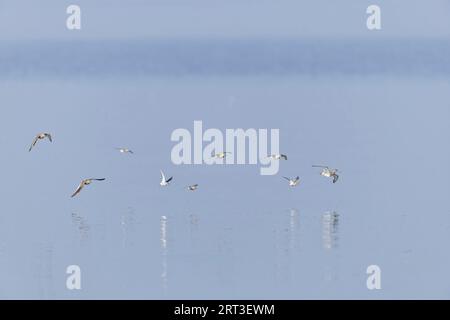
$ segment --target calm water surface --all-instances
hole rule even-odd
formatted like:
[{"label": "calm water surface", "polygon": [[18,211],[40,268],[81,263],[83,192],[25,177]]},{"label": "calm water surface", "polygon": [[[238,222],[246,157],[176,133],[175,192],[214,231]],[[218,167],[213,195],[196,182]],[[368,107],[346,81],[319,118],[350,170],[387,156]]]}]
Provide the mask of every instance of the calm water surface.
[{"label": "calm water surface", "polygon": [[[92,75],[88,61],[81,60],[79,69],[71,63],[66,69],[59,56],[54,65],[27,69],[27,59],[15,64],[5,58],[0,65],[3,72],[0,82],[2,175],[0,211],[0,298],[53,299],[97,298],[154,299],[266,298],[273,299],[348,298],[450,298],[449,268],[450,208],[448,201],[450,174],[446,168],[450,160],[448,141],[450,134],[450,85],[445,60],[433,60],[432,66],[420,64],[411,71],[385,59],[383,66],[387,70],[398,68],[397,73],[381,72],[370,73],[370,68],[352,72],[351,59],[346,59],[347,66],[330,74],[299,69],[291,74],[271,66],[270,72],[226,73],[217,69],[209,74],[170,72],[119,75],[117,71]],[[259,166],[174,166],[170,158],[172,130],[179,128],[193,129],[193,120],[202,120],[205,128],[279,128],[281,148],[289,157],[276,176],[259,176]],[[374,263],[382,269],[382,290],[374,292],[366,288],[366,268]],[[66,290],[66,267],[73,264],[81,266],[82,291]],[[317,174],[311,164],[327,164],[343,171],[340,180],[335,184]],[[88,177],[106,177],[107,181],[90,185],[76,199],[69,198],[81,179]],[[54,136],[53,144],[42,142],[29,154],[27,148],[38,131],[50,131]],[[165,189],[159,187],[159,169],[174,177],[173,185]],[[282,176],[302,177],[302,183],[295,189],[289,188]],[[135,151],[135,155],[122,155],[113,148],[126,146]],[[199,182],[200,190],[190,194],[181,188]]]}]

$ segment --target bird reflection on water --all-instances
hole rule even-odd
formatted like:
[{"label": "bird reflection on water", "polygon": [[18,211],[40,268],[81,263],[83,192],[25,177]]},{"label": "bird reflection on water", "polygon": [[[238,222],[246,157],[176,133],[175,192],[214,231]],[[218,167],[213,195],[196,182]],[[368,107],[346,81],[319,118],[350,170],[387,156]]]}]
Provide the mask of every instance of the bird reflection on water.
[{"label": "bird reflection on water", "polygon": [[129,245],[130,246],[134,245],[134,243],[131,238],[132,237],[129,236],[134,234],[136,221],[135,217],[135,213],[133,208],[129,207],[127,211],[121,214],[120,218],[120,222],[122,233],[122,246],[125,247]]},{"label": "bird reflection on water", "polygon": [[327,212],[322,215],[322,240],[323,248],[327,250],[333,249],[338,247],[339,235],[339,215],[335,212]]},{"label": "bird reflection on water", "polygon": [[190,233],[191,245],[193,248],[196,247],[199,241],[198,237],[199,231],[198,232],[199,224],[199,219],[197,215],[195,214],[191,214],[189,215],[190,225]]},{"label": "bird reflection on water", "polygon": [[277,254],[277,259],[275,259],[275,275],[276,281],[285,285],[290,285],[293,275],[292,262],[294,258],[299,252],[300,228],[299,211],[293,208],[286,211],[282,221],[281,229],[276,231],[275,245]]},{"label": "bird reflection on water", "polygon": [[45,242],[41,243],[37,243],[35,249],[34,279],[36,280],[39,298],[40,299],[51,299],[54,297],[53,274],[53,263],[54,251],[53,244],[49,242]]},{"label": "bird reflection on water", "polygon": [[72,213],[71,216],[73,225],[75,226],[79,233],[80,239],[80,243],[84,243],[89,237],[90,229],[91,229],[85,218],[80,215],[76,213]]},{"label": "bird reflection on water", "polygon": [[161,275],[162,285],[163,295],[166,296],[167,294],[167,217],[165,216],[161,216],[160,223],[160,236],[162,267],[162,271]]}]

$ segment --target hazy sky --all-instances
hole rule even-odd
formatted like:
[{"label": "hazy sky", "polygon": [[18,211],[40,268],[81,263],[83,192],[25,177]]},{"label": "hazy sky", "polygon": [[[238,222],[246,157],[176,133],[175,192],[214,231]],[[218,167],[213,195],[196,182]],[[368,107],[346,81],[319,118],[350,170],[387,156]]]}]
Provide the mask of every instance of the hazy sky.
[{"label": "hazy sky", "polygon": [[[437,37],[450,37],[450,0],[399,0],[395,1],[377,0],[346,0],[336,1],[316,0],[312,1],[292,0],[134,0],[127,1],[111,0],[44,0],[36,1],[14,0],[0,0],[0,39],[40,39],[73,37],[92,38],[174,37],[237,37],[255,36],[259,37],[306,36],[339,37],[366,36],[369,32],[366,27],[366,8],[371,4],[378,4],[382,10],[382,31],[372,32],[370,36]],[[82,31],[69,33],[65,26],[66,9],[69,4],[78,4],[82,10]]]}]

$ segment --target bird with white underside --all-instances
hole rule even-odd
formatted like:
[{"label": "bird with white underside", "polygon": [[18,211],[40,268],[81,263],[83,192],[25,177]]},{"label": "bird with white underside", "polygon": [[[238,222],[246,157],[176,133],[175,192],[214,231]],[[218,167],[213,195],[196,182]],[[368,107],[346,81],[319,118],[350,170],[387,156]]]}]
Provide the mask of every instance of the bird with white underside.
[{"label": "bird with white underside", "polygon": [[195,185],[191,185],[187,186],[187,190],[190,191],[195,191],[197,190],[199,185],[197,184],[193,184]]},{"label": "bird with white underside", "polygon": [[51,142],[52,142],[52,138],[51,134],[47,133],[41,133],[37,134],[32,143],[29,149],[29,153],[37,143],[40,140],[42,140],[46,138]]},{"label": "bird with white underside", "polygon": [[327,166],[319,165],[313,165],[313,167],[315,167],[322,168],[321,175],[328,178],[332,178],[333,179],[332,182],[335,183],[338,181],[339,177],[338,173],[337,175],[338,169],[333,169]]},{"label": "bird with white underside", "polygon": [[289,182],[289,186],[294,187],[295,187],[300,183],[300,179],[298,175],[297,177],[293,178],[283,177],[285,179]]},{"label": "bird with white underside", "polygon": [[72,198],[79,194],[84,187],[89,185],[94,181],[103,181],[106,179],[104,178],[92,178],[88,179],[83,179],[75,191],[71,196]]},{"label": "bird with white underside", "polygon": [[163,171],[161,170],[160,169],[161,176],[161,180],[160,185],[163,186],[168,186],[172,180],[174,178],[172,177],[168,178],[170,179],[166,179],[166,177]]},{"label": "bird with white underside", "polygon": [[231,154],[231,152],[219,152],[221,153],[214,154],[213,158],[221,159],[225,158],[227,154]]},{"label": "bird with white underside", "polygon": [[131,149],[125,148],[116,148],[116,151],[117,149],[120,153],[124,154],[126,153],[130,154],[134,154],[134,153]]},{"label": "bird with white underside", "polygon": [[275,160],[285,160],[289,159],[287,157],[287,155],[281,154],[272,154],[274,155],[270,155],[268,158]]}]

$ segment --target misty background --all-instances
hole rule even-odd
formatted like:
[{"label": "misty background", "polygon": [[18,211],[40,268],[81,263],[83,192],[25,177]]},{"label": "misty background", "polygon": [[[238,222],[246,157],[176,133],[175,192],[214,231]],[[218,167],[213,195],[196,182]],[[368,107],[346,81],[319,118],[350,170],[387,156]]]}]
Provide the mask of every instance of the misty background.
[{"label": "misty background", "polygon": [[[450,290],[448,245],[450,227],[448,149],[450,109],[450,1],[443,1],[232,1],[204,0],[180,1],[0,1],[0,103],[2,200],[0,204],[0,298],[51,299],[177,299],[311,299],[448,298]],[[172,131],[178,128],[193,130],[193,120],[202,120],[205,128],[279,128],[281,152],[288,155],[277,176],[259,176],[259,166],[174,166],[170,159]],[[66,30],[66,7],[76,2],[82,9],[81,31]],[[66,289],[66,266],[78,264],[82,271],[82,291]],[[382,290],[368,291],[366,268],[374,263],[382,269]],[[382,30],[368,31],[366,8],[373,3],[381,7]],[[340,169],[341,175],[336,185],[320,175],[312,164],[323,164]],[[76,199],[69,198],[82,178],[107,178],[85,188]],[[27,151],[35,135],[43,130],[52,133],[55,142],[40,141],[31,153]],[[175,177],[172,186],[163,189],[159,186],[159,169]],[[301,185],[291,189],[282,177],[300,175]],[[120,155],[115,147],[130,147],[135,155]],[[201,188],[192,194],[182,188],[196,182]]]}]

